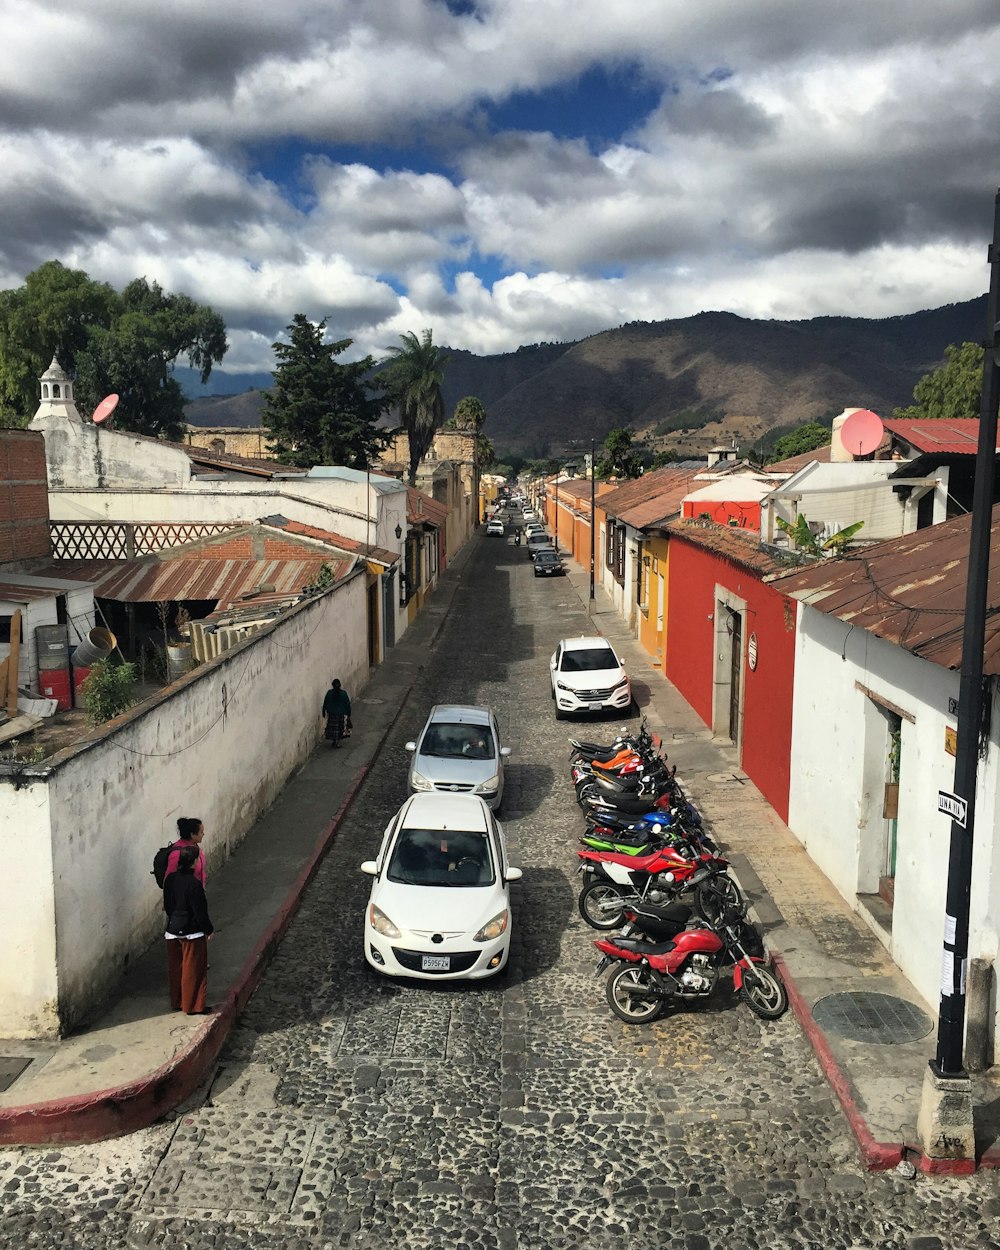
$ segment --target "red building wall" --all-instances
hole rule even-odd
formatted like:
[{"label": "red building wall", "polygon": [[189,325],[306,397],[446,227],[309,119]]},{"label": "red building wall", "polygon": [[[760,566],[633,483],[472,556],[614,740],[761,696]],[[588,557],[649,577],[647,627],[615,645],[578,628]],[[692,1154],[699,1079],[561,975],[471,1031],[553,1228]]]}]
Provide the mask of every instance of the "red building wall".
[{"label": "red building wall", "polygon": [[682,517],[687,519],[700,517],[707,515],[716,523],[724,525],[734,524],[738,527],[759,532],[761,523],[761,511],[759,502],[752,500],[718,501],[686,501],[682,505]]},{"label": "red building wall", "polygon": [[49,511],[44,438],[40,432],[17,429],[0,429],[0,563],[50,555]]},{"label": "red building wall", "polygon": [[[705,723],[712,725],[716,603],[715,590],[717,585],[747,602],[743,633],[742,686],[743,690],[741,766],[784,822],[788,819],[795,628],[795,603],[760,580],[756,573],[673,534],[670,538],[666,675]],[[756,636],[756,669],[751,671],[747,658],[750,635]]]}]

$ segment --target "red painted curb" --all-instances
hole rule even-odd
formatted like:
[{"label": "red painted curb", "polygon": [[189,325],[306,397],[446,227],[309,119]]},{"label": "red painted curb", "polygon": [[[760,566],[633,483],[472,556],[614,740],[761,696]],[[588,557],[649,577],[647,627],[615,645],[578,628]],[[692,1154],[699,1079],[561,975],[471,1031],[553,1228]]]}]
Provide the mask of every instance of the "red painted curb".
[{"label": "red painted curb", "polygon": [[903,1144],[881,1143],[876,1141],[858,1107],[854,1089],[849,1079],[840,1068],[824,1035],[816,1023],[809,1006],[796,985],[781,954],[772,949],[771,954],[788,992],[789,1002],[819,1061],[820,1065],[840,1104],[858,1144],[863,1163],[868,1171],[888,1170],[896,1166],[904,1156]]},{"label": "red painted curb", "polygon": [[150,1074],[124,1085],[89,1094],[9,1108],[0,1108],[0,1145],[81,1144],[123,1135],[150,1125],[191,1096],[206,1078],[241,1011],[253,993],[299,907],[304,890],[315,875],[339,825],[370,768],[368,762],[358,770],[334,816],[322,832],[311,855],[277,913],[254,948],[216,1012],[173,1058]]}]

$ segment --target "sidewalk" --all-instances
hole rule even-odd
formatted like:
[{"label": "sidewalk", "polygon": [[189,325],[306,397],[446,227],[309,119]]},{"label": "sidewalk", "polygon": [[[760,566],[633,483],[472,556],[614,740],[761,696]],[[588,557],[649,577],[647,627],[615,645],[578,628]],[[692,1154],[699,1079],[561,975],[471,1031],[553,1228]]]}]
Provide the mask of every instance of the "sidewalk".
[{"label": "sidewalk", "polygon": [[[249,835],[236,855],[212,877],[212,911],[221,938],[211,947],[210,1000],[216,1013],[206,1018],[179,1018],[165,1009],[165,966],[157,943],[124,978],[117,999],[82,1031],[54,1043],[3,1042],[0,1074],[31,1060],[0,1097],[0,1145],[95,1141],[146,1127],[184,1101],[206,1080],[242,1008],[255,989],[363,778],[394,723],[451,608],[464,562],[480,548],[474,538],[447,569],[427,606],[356,699],[358,729],[339,751],[315,751]],[[733,745],[716,740],[632,638],[604,591],[598,588],[592,610],[593,627],[613,640],[628,664],[638,702],[679,767],[677,774],[730,858],[789,989],[791,1005],[855,1133],[862,1159],[869,1169],[889,1168],[905,1157],[920,1165],[915,1129],[924,1072],[934,1050],[933,1007],[922,1002],[889,958],[878,938],[835,892],[739,767]],[[884,996],[887,1003],[911,1004],[927,1017],[927,1031],[912,1041],[891,1040],[851,1042],[828,1014],[813,1018],[818,1003],[849,992]],[[981,1166],[1000,1167],[1000,1070],[973,1079]],[[568,562],[568,580],[588,608],[589,573]]]}]

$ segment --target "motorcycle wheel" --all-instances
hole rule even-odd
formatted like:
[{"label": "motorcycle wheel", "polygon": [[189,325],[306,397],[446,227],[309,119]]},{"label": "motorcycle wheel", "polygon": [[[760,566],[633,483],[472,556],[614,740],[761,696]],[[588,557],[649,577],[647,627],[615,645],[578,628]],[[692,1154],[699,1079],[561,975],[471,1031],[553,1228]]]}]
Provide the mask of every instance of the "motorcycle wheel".
[{"label": "motorcycle wheel", "polygon": [[607,1000],[614,1014],[623,1021],[630,1024],[643,1024],[652,1022],[662,1015],[665,1005],[664,999],[642,997],[638,994],[650,986],[649,974],[642,968],[631,965],[624,965],[611,975],[606,986]]},{"label": "motorcycle wheel", "polygon": [[592,783],[583,783],[576,791],[577,802],[582,807],[586,807],[588,798],[595,797],[600,793],[596,784]]},{"label": "motorcycle wheel", "polygon": [[718,925],[725,914],[731,907],[741,905],[743,901],[738,887],[728,876],[720,873],[705,880],[696,887],[694,899],[695,908],[699,915],[711,925]]},{"label": "motorcycle wheel", "polygon": [[597,930],[610,930],[621,926],[624,916],[625,894],[614,884],[599,880],[588,883],[581,892],[579,898],[579,911],[586,923]]},{"label": "motorcycle wheel", "polygon": [[786,1011],[788,1003],[787,991],[776,975],[763,965],[754,963],[743,969],[743,981],[738,994],[742,1001],[759,1017],[770,1020],[779,1018]]}]

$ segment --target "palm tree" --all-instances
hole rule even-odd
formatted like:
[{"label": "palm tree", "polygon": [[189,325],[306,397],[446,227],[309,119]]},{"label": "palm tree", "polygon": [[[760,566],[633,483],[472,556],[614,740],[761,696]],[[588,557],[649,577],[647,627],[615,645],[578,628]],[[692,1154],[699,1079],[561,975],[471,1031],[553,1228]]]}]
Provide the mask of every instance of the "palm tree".
[{"label": "palm tree", "polygon": [[434,435],[444,421],[444,403],[441,390],[445,366],[450,356],[432,343],[432,329],[425,329],[419,339],[412,331],[401,334],[402,346],[390,347],[388,351],[393,358],[381,375],[392,403],[399,408],[402,427],[406,430],[409,444],[409,485],[414,486],[419,464],[433,443]]}]

